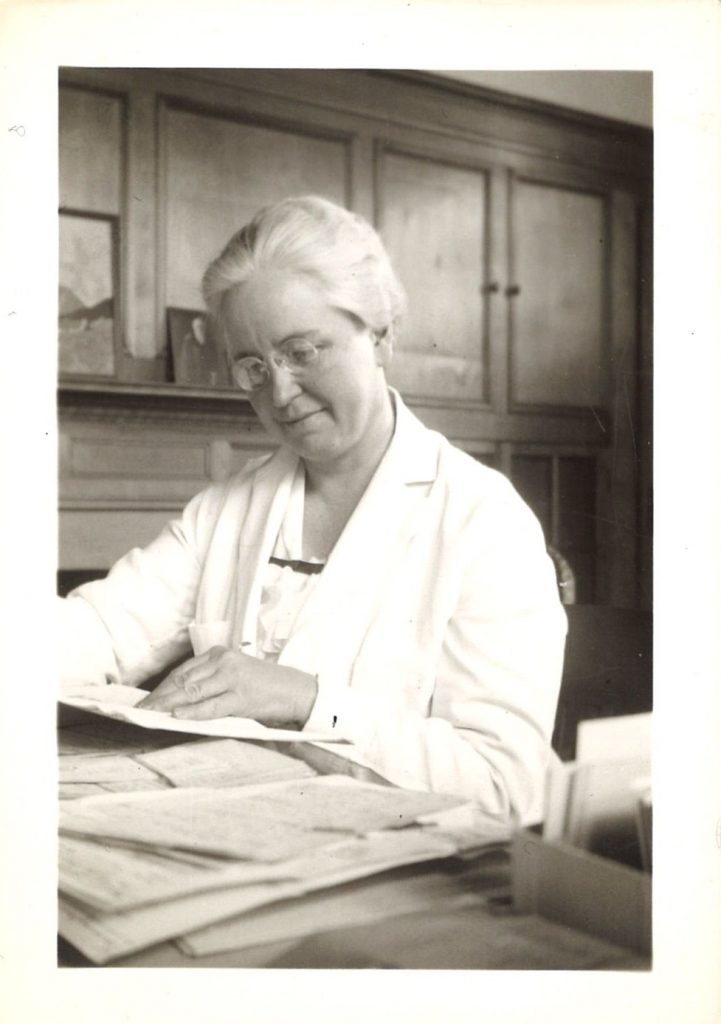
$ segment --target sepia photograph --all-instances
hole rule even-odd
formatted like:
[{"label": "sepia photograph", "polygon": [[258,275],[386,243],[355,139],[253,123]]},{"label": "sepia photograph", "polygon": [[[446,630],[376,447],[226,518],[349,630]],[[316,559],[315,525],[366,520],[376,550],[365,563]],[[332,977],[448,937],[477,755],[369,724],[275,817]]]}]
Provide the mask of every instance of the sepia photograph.
[{"label": "sepia photograph", "polygon": [[[653,82],[651,72],[530,72],[61,67],[59,78],[60,219],[95,225],[117,220],[123,254],[117,311],[123,358],[111,378],[89,388],[81,369],[60,382],[59,572],[62,647],[59,749],[59,964],[66,965],[645,971],[652,965],[651,920]],[[83,247],[68,249],[61,231],[62,283],[88,275]]]},{"label": "sepia photograph", "polygon": [[713,1],[370,0],[364,4],[150,0],[7,0],[0,8],[2,402],[1,677],[0,1018],[20,1023],[136,1024],[408,1021],[413,1024],[717,1021],[720,1012],[721,811],[716,780],[721,719],[719,418],[721,227],[721,11]]}]

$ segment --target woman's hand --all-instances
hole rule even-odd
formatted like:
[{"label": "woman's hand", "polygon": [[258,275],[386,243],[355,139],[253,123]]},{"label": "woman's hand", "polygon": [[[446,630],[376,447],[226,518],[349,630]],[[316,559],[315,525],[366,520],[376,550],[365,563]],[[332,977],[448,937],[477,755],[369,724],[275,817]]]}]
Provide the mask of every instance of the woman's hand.
[{"label": "woman's hand", "polygon": [[230,716],[251,718],[269,726],[302,728],[309,716],[316,697],[317,685],[314,677],[297,669],[260,660],[238,651],[222,647],[214,647],[201,655],[188,660],[174,670],[137,706],[145,709],[171,712],[174,717],[201,720]]}]

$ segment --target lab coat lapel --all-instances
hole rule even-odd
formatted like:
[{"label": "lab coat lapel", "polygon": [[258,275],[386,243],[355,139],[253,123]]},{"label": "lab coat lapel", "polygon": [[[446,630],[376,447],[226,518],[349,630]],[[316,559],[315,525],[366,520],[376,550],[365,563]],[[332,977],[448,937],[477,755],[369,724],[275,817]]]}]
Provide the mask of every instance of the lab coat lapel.
[{"label": "lab coat lapel", "polygon": [[[302,609],[279,661],[288,664],[306,663],[337,671],[339,676],[347,675],[385,589],[384,581],[392,577],[416,530],[432,482],[437,472],[438,446],[433,437],[397,399],[397,426],[391,445],[331,554],[317,584]],[[340,661],[346,662],[346,672],[342,671]]]},{"label": "lab coat lapel", "polygon": [[240,531],[240,543],[235,615],[232,636],[232,646],[242,646],[246,653],[256,656],[257,625],[263,579],[263,570],[271,555],[285,512],[299,457],[285,449],[281,449],[257,471],[247,512]]}]

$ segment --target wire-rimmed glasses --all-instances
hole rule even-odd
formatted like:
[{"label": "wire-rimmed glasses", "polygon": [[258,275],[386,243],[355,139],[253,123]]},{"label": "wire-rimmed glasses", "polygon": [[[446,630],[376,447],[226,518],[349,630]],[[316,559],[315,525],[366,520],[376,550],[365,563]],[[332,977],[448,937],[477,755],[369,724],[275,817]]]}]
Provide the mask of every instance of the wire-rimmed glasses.
[{"label": "wire-rimmed glasses", "polygon": [[289,342],[266,358],[251,355],[240,357],[231,364],[232,379],[237,387],[246,392],[252,393],[261,390],[270,378],[270,361],[278,367],[284,367],[296,378],[302,377],[313,365],[317,361],[320,351],[319,347],[307,340],[300,339]]}]

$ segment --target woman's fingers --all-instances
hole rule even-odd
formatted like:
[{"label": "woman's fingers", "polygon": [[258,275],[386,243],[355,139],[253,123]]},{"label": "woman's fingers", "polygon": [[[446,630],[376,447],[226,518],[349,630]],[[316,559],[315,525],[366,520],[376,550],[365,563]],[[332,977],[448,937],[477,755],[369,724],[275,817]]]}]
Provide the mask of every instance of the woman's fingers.
[{"label": "woman's fingers", "polygon": [[172,711],[179,706],[193,705],[218,695],[228,690],[229,682],[225,676],[215,671],[203,678],[196,678],[179,681],[174,690],[159,699],[154,709],[164,711]]},{"label": "woman's fingers", "polygon": [[183,704],[193,703],[215,695],[228,686],[219,679],[220,657],[223,649],[217,648],[197,658],[190,659],[176,669],[146,698],[137,706],[147,710],[170,711]]},{"label": "woman's fingers", "polygon": [[195,703],[178,706],[173,710],[173,717],[180,719],[205,720],[235,715],[242,716],[243,711],[239,694],[225,690],[219,694]]}]

